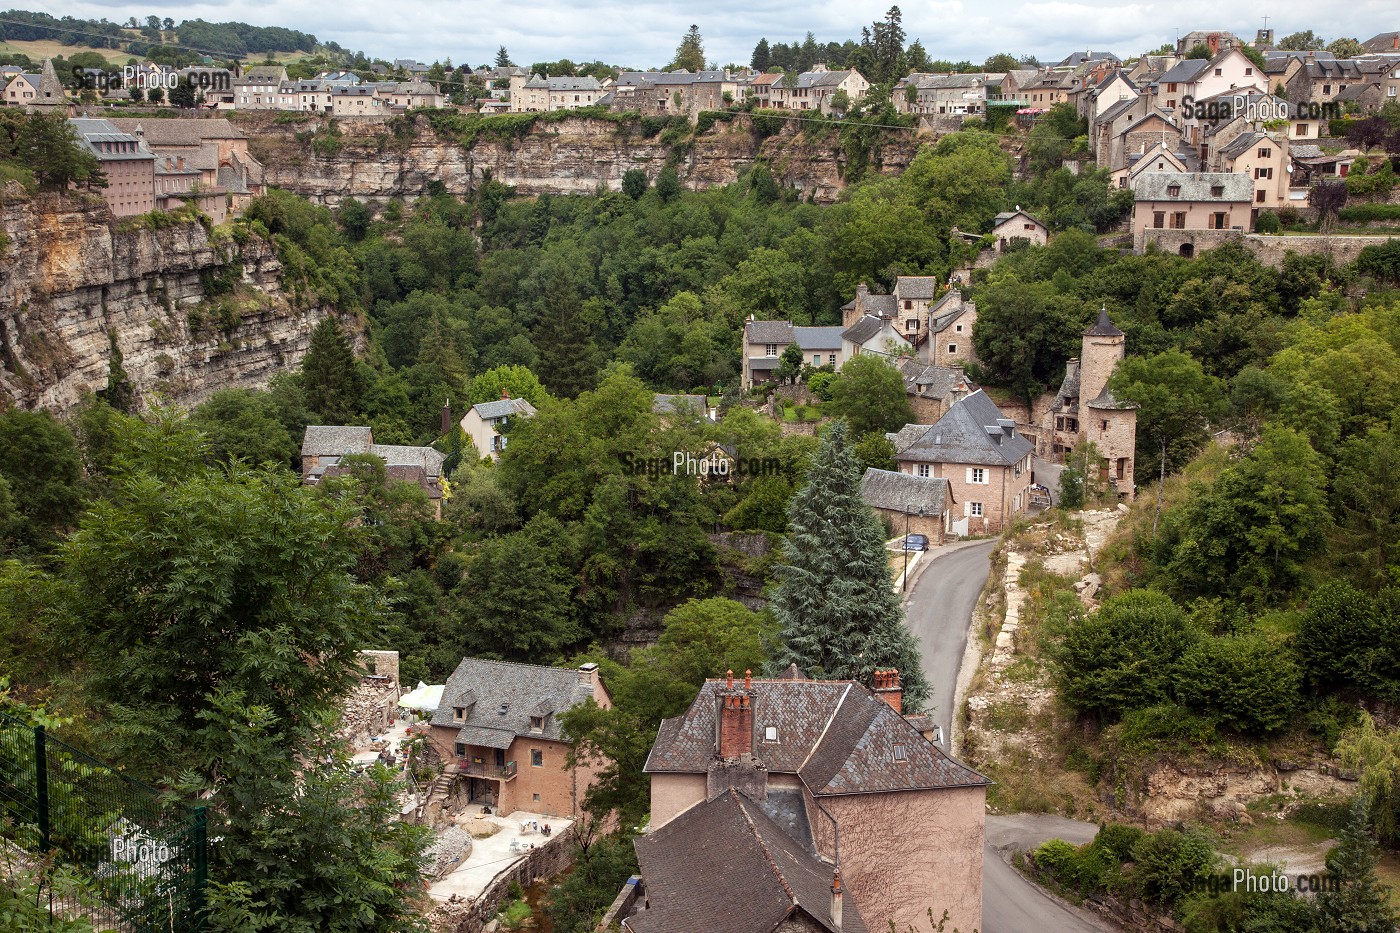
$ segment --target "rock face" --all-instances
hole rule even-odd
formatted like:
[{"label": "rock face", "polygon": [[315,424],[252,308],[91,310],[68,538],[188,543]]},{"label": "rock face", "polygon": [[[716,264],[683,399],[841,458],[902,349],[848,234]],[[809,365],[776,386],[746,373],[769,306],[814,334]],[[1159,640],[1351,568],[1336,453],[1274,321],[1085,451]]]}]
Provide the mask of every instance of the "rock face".
[{"label": "rock face", "polygon": [[[266,166],[266,181],[331,207],[350,197],[370,202],[427,194],[429,182],[439,182],[448,193],[465,197],[487,177],[515,187],[518,194],[593,194],[600,186],[617,191],[627,170],[643,168],[652,179],[674,158],[684,187],[695,190],[730,184],[758,160],[766,161],[778,182],[819,203],[830,203],[846,185],[844,173],[847,156],[836,129],[824,126],[816,137],[792,126],[766,139],[754,131],[748,116],[739,116],[684,141],[666,142],[667,132],[648,137],[637,123],[620,123],[594,118],[572,118],[553,122],[539,121],[525,133],[513,134],[479,132],[468,143],[438,134],[426,118],[359,118],[334,121],[334,138],[328,137],[330,121],[312,116],[301,122],[277,122],[274,114],[248,113],[238,123],[250,137],[250,149]],[[891,130],[870,154],[869,172],[901,172],[917,153],[919,142],[912,130]]]},{"label": "rock face", "polygon": [[141,401],[193,405],[219,389],[264,386],[271,376],[296,364],[308,348],[311,331],[327,309],[294,306],[280,285],[281,265],[270,243],[254,237],[241,246],[229,238],[212,238],[203,225],[189,220],[156,229],[117,224],[98,197],[48,194],[29,199],[9,189],[0,203],[0,405],[46,408],[60,414],[74,407],[86,392],[106,388],[113,338],[124,357],[124,368]]}]

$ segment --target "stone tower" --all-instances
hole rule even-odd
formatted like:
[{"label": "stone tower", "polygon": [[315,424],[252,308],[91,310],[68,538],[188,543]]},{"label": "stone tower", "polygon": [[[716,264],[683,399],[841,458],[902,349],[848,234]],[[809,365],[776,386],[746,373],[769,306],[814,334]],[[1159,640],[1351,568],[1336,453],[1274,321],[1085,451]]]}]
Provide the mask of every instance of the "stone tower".
[{"label": "stone tower", "polygon": [[1108,381],[1125,353],[1125,335],[1110,320],[1105,310],[1101,309],[1098,319],[1083,335],[1079,391],[1079,425],[1083,438],[1095,444],[1103,460],[1101,467],[1104,478],[1114,485],[1120,495],[1132,499],[1135,479],[1135,451],[1136,405],[1115,399],[1108,387]]},{"label": "stone tower", "polygon": [[1091,415],[1088,410],[1089,404],[1098,398],[1105,388],[1118,363],[1125,356],[1125,334],[1110,321],[1106,309],[1102,309],[1095,324],[1084,332],[1080,359],[1079,402],[1078,418],[1081,428],[1089,423]]},{"label": "stone tower", "polygon": [[52,59],[45,59],[35,100],[27,105],[28,109],[67,114],[69,102],[66,91],[53,66]]}]

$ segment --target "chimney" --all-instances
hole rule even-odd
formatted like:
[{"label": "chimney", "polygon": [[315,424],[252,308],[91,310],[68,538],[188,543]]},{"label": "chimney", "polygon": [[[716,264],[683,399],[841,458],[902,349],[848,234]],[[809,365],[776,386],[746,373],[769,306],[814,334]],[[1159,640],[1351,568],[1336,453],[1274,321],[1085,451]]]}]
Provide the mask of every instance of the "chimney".
[{"label": "chimney", "polygon": [[591,686],[596,686],[598,677],[599,664],[592,662],[588,662],[579,666],[578,673],[579,683]]},{"label": "chimney", "polygon": [[441,413],[441,434],[446,435],[451,431],[452,419],[450,404],[450,398],[446,398]]},{"label": "chimney", "polygon": [[876,669],[874,676],[875,693],[898,713],[902,713],[902,690],[897,669]]},{"label": "chimney", "polygon": [[168,171],[173,169],[173,159],[168,155],[165,160],[165,166]]},{"label": "chimney", "polygon": [[185,167],[185,160],[183,156],[177,156],[176,161],[177,169],[183,171]]},{"label": "chimney", "polygon": [[727,685],[720,697],[720,712],[718,757],[722,759],[735,759],[753,753],[753,713],[749,691],[751,684],[750,675],[746,672],[744,687],[736,687],[733,680],[733,672],[729,671]]},{"label": "chimney", "polygon": [[503,387],[501,393],[501,400],[510,400],[509,390]]},{"label": "chimney", "polygon": [[830,919],[835,929],[839,931],[843,928],[843,888],[838,868],[834,870],[831,892]]}]

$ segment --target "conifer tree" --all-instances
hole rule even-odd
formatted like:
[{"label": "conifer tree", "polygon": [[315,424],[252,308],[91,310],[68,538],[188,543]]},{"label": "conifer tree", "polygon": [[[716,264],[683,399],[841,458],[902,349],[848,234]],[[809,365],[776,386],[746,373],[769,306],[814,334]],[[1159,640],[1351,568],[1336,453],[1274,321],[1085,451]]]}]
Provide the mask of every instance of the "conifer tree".
[{"label": "conifer tree", "polygon": [[928,697],[928,685],[923,677],[918,641],[903,625],[903,613],[892,584],[880,520],[859,496],[861,473],[843,419],[829,427],[810,466],[807,485],[794,495],[789,506],[789,532],[771,606],[781,626],[782,645],[772,665],[778,671],[793,663],[807,676],[835,679],[852,679],[870,685],[876,668],[895,668],[900,672],[906,711],[920,710]]},{"label": "conifer tree", "polygon": [[349,342],[335,317],[327,317],[320,322],[313,332],[309,349],[302,363],[302,379],[307,407],[325,424],[348,424],[359,410],[363,388],[357,362]]},{"label": "conifer tree", "polygon": [[1339,835],[1339,845],[1327,855],[1328,874],[1340,881],[1340,890],[1318,894],[1317,904],[1322,921],[1320,929],[1360,933],[1393,933],[1398,918],[1391,908],[1386,890],[1377,879],[1376,870],[1380,857],[1377,844],[1369,829],[1370,809],[1367,796],[1363,793],[1353,798],[1347,823]]},{"label": "conifer tree", "polygon": [[692,24],[677,49],[675,59],[668,70],[675,70],[682,69],[692,72],[698,72],[704,70],[705,64],[703,41],[697,25]]}]

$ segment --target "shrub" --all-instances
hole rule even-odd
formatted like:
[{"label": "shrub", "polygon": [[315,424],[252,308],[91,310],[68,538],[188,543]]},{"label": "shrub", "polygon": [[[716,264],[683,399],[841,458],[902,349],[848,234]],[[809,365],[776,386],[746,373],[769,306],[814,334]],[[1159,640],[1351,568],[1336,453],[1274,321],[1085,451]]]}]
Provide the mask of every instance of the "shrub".
[{"label": "shrub", "polygon": [[[1277,215],[1271,211],[1263,211],[1258,217],[1255,224],[1256,232],[1263,234],[1277,234],[1280,230],[1282,225]],[[1341,212],[1344,216],[1345,211]]]},{"label": "shrub", "polygon": [[1261,636],[1203,638],[1187,649],[1177,669],[1177,696],[1183,704],[1217,720],[1229,729],[1248,734],[1265,735],[1279,732],[1287,726],[1298,703],[1301,675],[1289,649]]},{"label": "shrub", "polygon": [[1199,830],[1189,828],[1183,832],[1166,828],[1145,836],[1132,847],[1132,860],[1136,863],[1132,876],[1133,883],[1144,897],[1167,907],[1206,882],[1213,871],[1216,857],[1211,839]]},{"label": "shrub", "polygon": [[[1391,284],[1400,283],[1400,240],[1388,240],[1386,243],[1364,247],[1353,266],[1357,272]],[[1378,207],[1382,205],[1365,205]]]},{"label": "shrub", "polygon": [[1129,861],[1133,849],[1146,834],[1141,828],[1125,824],[1107,823],[1101,826],[1092,843],[1096,847],[1108,854],[1120,862]]},{"label": "shrub", "polygon": [[1356,223],[1366,223],[1378,221],[1400,221],[1400,205],[1379,203],[1351,205],[1340,210],[1338,214],[1339,220]]},{"label": "shrub", "polygon": [[830,401],[832,397],[832,384],[836,377],[835,372],[825,371],[816,371],[807,379],[808,389],[824,401]]}]

